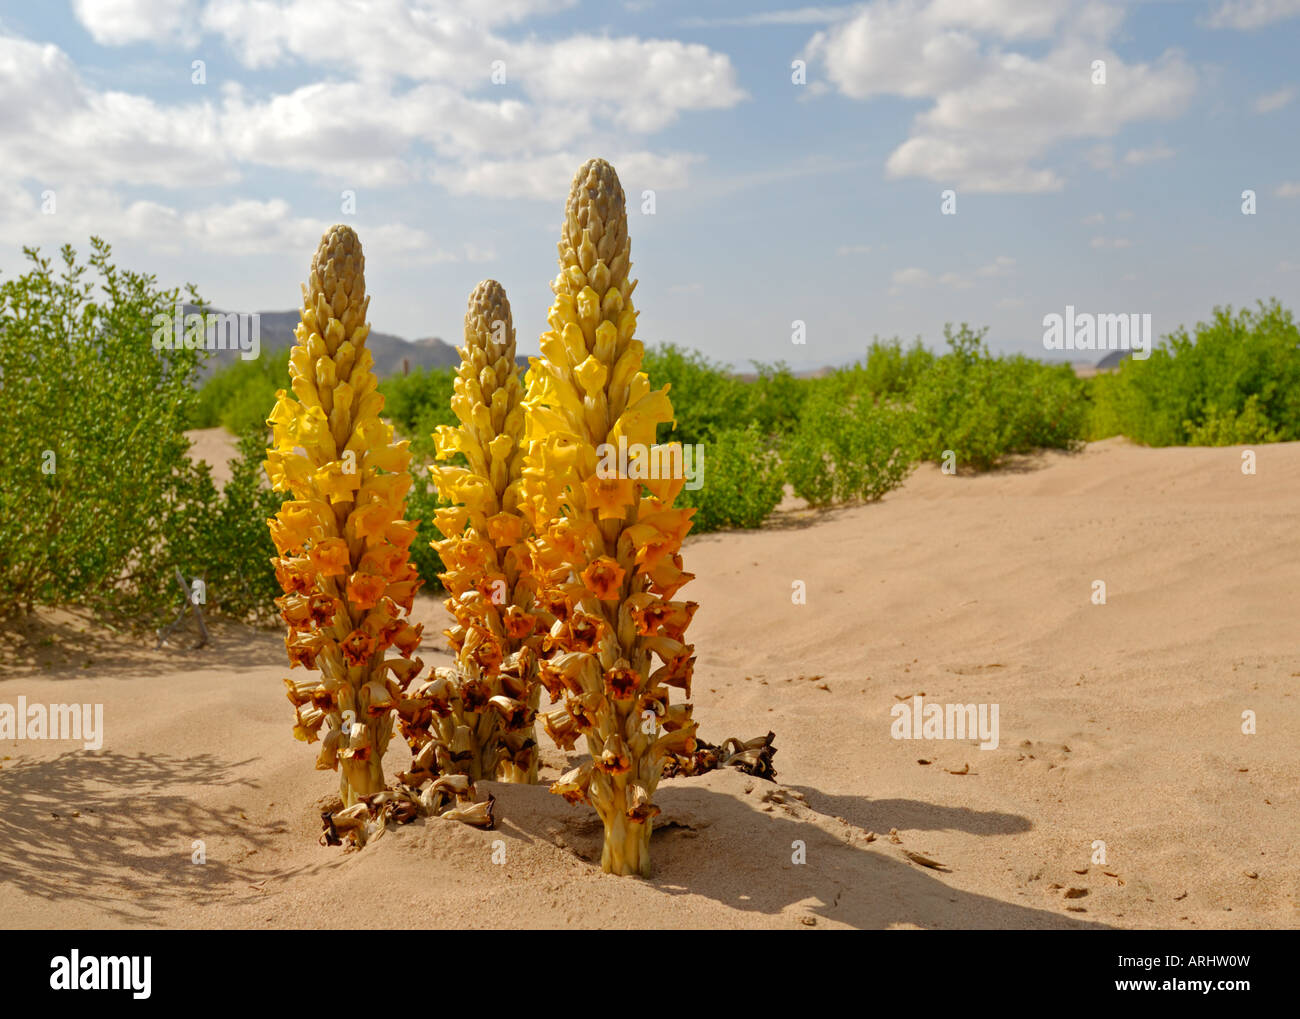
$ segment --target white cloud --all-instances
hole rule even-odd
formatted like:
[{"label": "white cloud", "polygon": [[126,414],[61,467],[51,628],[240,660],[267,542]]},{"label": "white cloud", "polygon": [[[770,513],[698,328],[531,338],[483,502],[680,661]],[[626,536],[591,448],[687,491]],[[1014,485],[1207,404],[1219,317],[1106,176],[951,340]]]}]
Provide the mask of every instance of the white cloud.
[{"label": "white cloud", "polygon": [[1014,275],[1016,263],[1016,259],[1009,256],[998,256],[993,262],[982,266],[975,270],[975,275],[983,278],[1004,277]]},{"label": "white cloud", "polygon": [[1278,197],[1287,198],[1291,198],[1300,197],[1300,181],[1286,181],[1279,185],[1275,193]]},{"label": "white cloud", "polygon": [[[458,195],[498,189],[502,197],[547,198],[565,192],[574,170],[588,155],[624,153],[619,172],[657,188],[681,187],[695,155],[651,151],[643,140],[687,112],[729,107],[745,99],[728,56],[702,45],[667,39],[584,35],[500,35],[518,21],[572,7],[577,0],[214,0],[164,3],[160,0],[109,0],[77,5],[77,15],[99,43],[109,46],[142,41],[168,47],[201,31],[220,37],[247,68],[306,65],[315,82],[282,92],[253,92],[230,80],[218,89],[193,89],[194,101],[164,105],[142,96],[89,88],[63,50],[0,35],[0,142],[8,158],[0,179],[33,180],[53,186],[73,177],[171,189],[236,182],[243,167],[262,166],[311,175],[342,187],[397,187],[432,179]],[[490,76],[494,60],[504,60],[509,88],[493,86]]]},{"label": "white cloud", "polygon": [[[507,85],[520,87],[532,102],[527,112],[534,115],[557,103],[581,118],[600,118],[632,132],[654,132],[673,122],[684,111],[731,107],[745,98],[728,57],[705,46],[668,39],[574,35],[545,40],[533,36],[517,41],[492,33],[492,26],[568,6],[555,0],[516,0],[500,10],[488,0],[480,0],[469,9],[451,0],[425,0],[421,3],[375,0],[362,6],[345,0],[295,0],[276,6],[264,0],[212,0],[202,16],[205,28],[223,37],[246,67],[274,66],[291,58],[330,69],[350,71],[365,80],[386,81],[401,78],[440,83],[463,95],[491,89],[494,62],[501,61]],[[346,33],[347,45],[339,46],[340,33]]]},{"label": "white cloud", "polygon": [[[435,168],[432,179],[452,193],[461,195],[478,194],[505,199],[516,198],[554,200],[556,195],[566,194],[575,172],[591,154],[571,151],[541,157],[498,160],[478,160],[468,166],[442,166]],[[671,190],[685,186],[688,167],[699,158],[689,154],[659,154],[643,151],[610,154],[610,161],[616,166],[627,195],[630,209],[638,204],[641,189]]]},{"label": "white cloud", "polygon": [[702,45],[670,40],[577,36],[548,44],[522,44],[510,59],[521,64],[520,85],[540,103],[559,103],[601,114],[637,132],[653,132],[670,124],[682,111],[727,108],[745,99],[745,93],[738,87],[729,58]]},{"label": "white cloud", "polygon": [[[117,242],[137,242],[156,252],[177,255],[201,252],[225,256],[246,256],[285,253],[298,254],[313,249],[333,221],[294,215],[286,199],[255,200],[241,199],[185,210],[155,200],[124,201],[113,192],[104,188],[72,186],[60,191],[55,215],[39,215],[39,197],[26,189],[0,187],[0,232],[22,234],[24,242],[47,247],[95,234]],[[497,252],[471,244],[452,250],[437,247],[425,231],[400,223],[358,223],[367,254],[418,263],[488,262],[497,259]]]},{"label": "white cloud", "polygon": [[[253,68],[295,61],[354,76],[352,80],[329,79],[285,93],[255,100],[229,89],[221,121],[240,160],[309,172],[361,186],[391,186],[429,177],[460,195],[499,186],[506,197],[549,197],[557,180],[565,189],[578,162],[560,167],[575,152],[631,150],[643,169],[677,187],[689,156],[661,155],[652,167],[637,138],[660,131],[686,112],[731,107],[745,98],[728,57],[705,46],[666,39],[581,35],[513,40],[493,31],[504,23],[573,5],[571,0],[514,0],[502,7],[488,0],[478,0],[469,8],[452,0],[375,0],[362,6],[346,0],[294,0],[278,5],[263,0],[211,0],[202,17],[205,28],[223,37],[241,62]],[[493,61],[502,61],[507,88],[491,84]],[[364,117],[339,113],[364,110]],[[337,45],[343,31],[348,45]]]},{"label": "white cloud", "polygon": [[1091,239],[1090,246],[1095,249],[1126,249],[1132,246],[1132,242],[1129,238],[1121,237],[1115,237],[1111,238],[1103,236],[1096,236]]},{"label": "white cloud", "polygon": [[1015,274],[1016,258],[1005,256],[998,256],[992,261],[968,271],[948,270],[936,276],[924,268],[910,267],[894,271],[891,277],[891,286],[888,292],[891,296],[898,296],[905,288],[926,288],[936,284],[954,290],[971,290],[978,280],[1009,277]]},{"label": "white cloud", "polygon": [[[1028,192],[1060,190],[1065,181],[1058,171],[1041,164],[1050,151],[1068,139],[1111,138],[1129,124],[1179,115],[1196,89],[1196,74],[1179,53],[1170,51],[1152,63],[1127,63],[1105,44],[1119,28],[1122,12],[1099,4],[1075,8],[1064,2],[1034,3],[1029,0],[987,0],[959,3],[954,0],[875,0],[852,19],[815,34],[804,50],[809,59],[821,62],[829,79],[846,95],[860,99],[889,95],[932,100],[932,104],[913,119],[910,136],[890,154],[885,165],[891,177],[921,177],[976,191]],[[1053,37],[1050,48],[1019,52],[1005,47],[1006,42]],[[1092,85],[1091,66],[1094,59],[1106,60],[1108,85]],[[1105,152],[1088,156],[1091,162],[1109,164],[1114,158]]]},{"label": "white cloud", "polygon": [[1124,162],[1129,165],[1144,165],[1148,163],[1167,159],[1175,156],[1175,151],[1167,146],[1159,143],[1146,148],[1137,148],[1131,149],[1124,155]]},{"label": "white cloud", "polygon": [[1253,30],[1287,19],[1300,16],[1300,0],[1226,0],[1204,21],[1209,27],[1222,29]]},{"label": "white cloud", "polygon": [[885,2],[871,4],[852,20],[813,36],[805,50],[808,58],[821,60],[831,81],[846,95],[858,99],[890,94],[911,97],[932,97],[977,73],[981,63],[980,42],[968,34],[929,23],[918,16],[917,6],[910,2]]},{"label": "white cloud", "polygon": [[933,284],[934,278],[928,271],[919,267],[910,267],[894,271],[891,277],[891,286],[888,292],[890,296],[897,296],[907,288],[924,288]]},{"label": "white cloud", "polygon": [[841,245],[836,250],[836,255],[843,256],[867,254],[871,252],[871,246],[859,244],[852,245]]},{"label": "white cloud", "polygon": [[1043,38],[1050,36],[1069,10],[1069,0],[933,0],[925,12],[936,24],[957,25],[979,32],[990,33],[1006,39]]},{"label": "white cloud", "polygon": [[1252,105],[1254,110],[1258,114],[1266,114],[1278,111],[1286,107],[1295,99],[1297,92],[1296,88],[1292,86],[1286,86],[1276,91],[1262,95],[1256,98]]},{"label": "white cloud", "polygon": [[73,0],[73,10],[76,17],[98,44],[111,46],[142,42],[150,42],[161,45],[176,43],[186,46],[193,46],[199,39],[199,5],[197,0]]},{"label": "white cloud", "polygon": [[0,175],[16,180],[34,180],[56,188],[67,181],[88,180],[177,188],[237,181],[239,173],[222,148],[216,110],[207,101],[161,106],[149,98],[118,91],[94,91],[82,81],[69,57],[58,47],[0,35],[0,142],[5,156]]},{"label": "white cloud", "polygon": [[1099,211],[1088,215],[1081,220],[1081,224],[1091,226],[1104,224],[1105,220],[1105,215]]},{"label": "white cloud", "polygon": [[697,28],[736,27],[753,27],[779,25],[826,24],[850,18],[855,12],[855,6],[827,7],[807,7],[761,12],[736,16],[708,17],[692,17],[684,19],[679,23],[684,27]]}]

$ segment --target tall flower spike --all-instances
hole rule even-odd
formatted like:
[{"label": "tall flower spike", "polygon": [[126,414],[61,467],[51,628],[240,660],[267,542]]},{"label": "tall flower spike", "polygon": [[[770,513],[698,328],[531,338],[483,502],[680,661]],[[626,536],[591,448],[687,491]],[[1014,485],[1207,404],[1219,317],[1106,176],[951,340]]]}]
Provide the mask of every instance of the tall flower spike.
[{"label": "tall flower spike", "polygon": [[[546,729],[561,747],[572,748],[578,735],[585,735],[592,761],[564,775],[551,789],[567,799],[592,803],[604,823],[603,870],[617,874],[649,874],[649,833],[658,808],[652,800],[666,761],[695,749],[690,704],[668,707],[671,686],[689,695],[694,649],[681,639],[696,605],[670,600],[688,579],[678,552],[693,511],[671,508],[682,486],[680,446],[655,447],[656,426],[673,418],[666,390],[653,391],[641,366],[644,346],[636,339],[625,196],[612,166],[596,158],[580,168],[571,186],[559,248],[561,271],[552,284],[555,300],[527,378],[525,508],[537,534],[529,547],[539,598],[556,616],[543,645],[540,680],[563,708],[544,714]],[[613,468],[624,453],[627,472]]]},{"label": "tall flower spike", "polygon": [[264,467],[275,490],[293,493],[269,524],[277,552],[273,562],[285,595],[275,601],[288,628],[286,640],[291,666],[319,670],[319,676],[285,684],[296,711],[295,737],[307,742],[321,742],[316,768],[341,770],[340,794],[347,809],[385,788],[382,759],[391,736],[394,707],[423,664],[412,657],[421,641],[421,628],[406,621],[421,582],[407,556],[415,526],[404,519],[406,494],[410,486],[408,443],[394,441],[393,429],[378,418],[383,405],[365,342],[369,331],[362,248],[351,227],[335,225],[324,235],[313,259],[289,366],[292,393],[281,390],[268,422],[274,434]]},{"label": "tall flower spike", "polygon": [[449,594],[445,604],[457,622],[447,633],[456,658],[456,667],[436,670],[434,679],[415,694],[403,710],[403,730],[417,758],[430,740],[435,746],[427,777],[456,774],[515,782],[536,782],[538,765],[534,718],[538,699],[535,650],[554,617],[534,606],[534,585],[526,570],[529,527],[518,511],[523,460],[521,448],[524,420],[511,309],[504,288],[493,279],[480,283],[470,296],[452,407],[461,424],[439,427],[436,434],[439,461],[461,455],[465,464],[431,467],[440,495],[453,505],[437,511],[436,524],[446,537],[433,543],[447,570],[439,576]]}]

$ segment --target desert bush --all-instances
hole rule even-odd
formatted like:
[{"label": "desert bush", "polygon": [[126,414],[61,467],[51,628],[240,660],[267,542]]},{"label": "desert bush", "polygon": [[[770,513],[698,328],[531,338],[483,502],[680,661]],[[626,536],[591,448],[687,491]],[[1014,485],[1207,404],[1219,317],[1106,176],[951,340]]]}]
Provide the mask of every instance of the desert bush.
[{"label": "desert bush", "polygon": [[208,605],[234,618],[260,622],[270,621],[275,615],[273,600],[280,593],[271,561],[276,551],[265,522],[280,509],[281,499],[270,487],[262,465],[270,436],[264,422],[244,431],[238,438],[237,456],[230,461],[231,477],[214,501],[215,511],[204,516],[206,523],[194,571],[205,574]]},{"label": "desert bush", "polygon": [[882,341],[877,337],[872,340],[865,362],[845,370],[853,375],[854,389],[866,392],[877,398],[906,396],[920,378],[933,366],[935,355],[923,346],[919,338],[905,351],[899,339]]},{"label": "desert bush", "polygon": [[171,320],[180,290],[159,290],[154,277],[114,266],[109,244],[92,237],[89,260],[80,264],[71,245],[61,248],[59,267],[34,249],[25,249],[31,270],[0,287],[0,442],[6,453],[0,460],[0,613],[42,604],[81,604],[143,622],[155,622],[177,598],[173,569],[191,570],[202,546],[201,519],[214,493],[205,471],[189,462],[184,432],[195,401],[193,383],[202,351],[153,348],[154,316]]},{"label": "desert bush", "polygon": [[411,440],[413,454],[422,459],[432,459],[434,452],[432,435],[439,425],[456,426],[457,420],[450,407],[456,373],[453,368],[418,368],[405,375],[394,376],[380,381],[379,391],[385,398],[383,416],[391,422],[403,436]]},{"label": "desert bush", "polygon": [[690,444],[708,442],[720,431],[745,424],[748,401],[745,383],[731,374],[730,367],[712,362],[697,352],[684,350],[670,343],[646,349],[642,369],[659,383],[669,384],[677,425],[665,424],[658,429],[657,440],[663,442],[672,440]]},{"label": "desert bush", "polygon": [[811,390],[807,380],[796,378],[784,361],[771,365],[756,361],[751,363],[758,376],[754,381],[743,385],[741,392],[746,399],[737,424],[754,424],[762,436],[774,441],[789,433],[797,426],[804,403]]},{"label": "desert bush", "polygon": [[817,507],[837,502],[875,501],[902,484],[912,468],[911,437],[906,411],[894,404],[877,401],[863,387],[860,372],[852,369],[825,378],[805,404],[799,427],[783,449],[787,477],[795,494]]},{"label": "desert bush", "polygon": [[1198,323],[1190,335],[1183,326],[1166,336],[1146,360],[1125,359],[1118,374],[1093,379],[1090,435],[1122,433],[1146,445],[1219,445],[1266,441],[1287,441],[1300,438],[1300,334],[1290,312],[1274,300],[1259,303],[1257,309],[1215,308],[1210,321]]},{"label": "desert bush", "polygon": [[[438,426],[456,427],[459,423],[450,406],[456,374],[455,368],[418,368],[406,375],[391,377],[380,382],[378,391],[386,397],[382,416],[390,421],[403,437],[411,440],[412,462],[410,468],[412,484],[407,500],[407,518],[417,524],[417,537],[410,549],[410,558],[416,565],[425,584],[424,593],[435,592],[441,587],[437,576],[445,567],[431,543],[445,537],[434,524],[433,511],[449,504],[440,498],[429,469],[436,457],[434,434]],[[464,456],[458,453],[448,464],[464,464]]]},{"label": "desert bush", "polygon": [[1086,432],[1088,412],[1083,385],[1068,364],[1050,365],[1021,356],[992,357],[983,343],[986,330],[974,331],[964,323],[955,331],[947,325],[944,331],[949,350],[920,375],[907,395],[913,412],[914,448],[919,459],[942,461],[947,450],[953,451],[959,464],[982,470],[995,466],[1005,455],[1040,448],[1075,448]]},{"label": "desert bush", "polygon": [[278,351],[265,352],[253,360],[239,360],[217,371],[200,387],[190,418],[190,428],[224,427],[235,435],[243,435],[252,430],[265,427],[266,408],[274,404],[276,390],[288,388],[289,382],[288,367],[289,347]]},{"label": "desert bush", "polygon": [[692,520],[692,533],[701,533],[724,528],[758,528],[782,499],[784,478],[781,461],[757,426],[752,423],[744,427],[720,429],[703,446],[702,486],[695,490],[684,489],[678,498],[677,505],[697,508]]}]

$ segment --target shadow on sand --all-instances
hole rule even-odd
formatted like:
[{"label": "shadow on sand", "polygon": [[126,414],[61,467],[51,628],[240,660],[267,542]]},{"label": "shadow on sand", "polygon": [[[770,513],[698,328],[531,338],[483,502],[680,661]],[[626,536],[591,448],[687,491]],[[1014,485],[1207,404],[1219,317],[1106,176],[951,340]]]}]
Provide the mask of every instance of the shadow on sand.
[{"label": "shadow on sand", "polygon": [[[197,804],[185,787],[243,787],[254,793],[257,784],[233,777],[240,763],[222,761],[212,756],[124,755],[108,752],[69,752],[45,761],[6,761],[0,773],[0,886],[9,884],[50,902],[52,924],[60,924],[58,908],[75,900],[126,924],[161,924],[165,913],[187,905],[200,905],[241,891],[254,896],[250,885],[264,875],[237,862],[268,846],[273,831],[241,818],[239,807],[219,812]],[[193,863],[194,840],[204,841],[206,862]]]}]

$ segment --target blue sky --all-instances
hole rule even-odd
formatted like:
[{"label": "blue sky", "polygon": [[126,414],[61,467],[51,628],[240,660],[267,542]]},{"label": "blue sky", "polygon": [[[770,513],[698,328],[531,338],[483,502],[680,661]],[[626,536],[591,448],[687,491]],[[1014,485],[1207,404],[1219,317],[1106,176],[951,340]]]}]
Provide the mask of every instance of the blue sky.
[{"label": "blue sky", "polygon": [[[510,292],[522,351],[535,352],[550,296],[560,218],[571,173],[592,154],[612,160],[628,190],[641,338],[676,342],[733,364],[782,359],[801,367],[855,360],[876,333],[939,344],[945,321],[988,326],[992,348],[1044,356],[1042,317],[1072,304],[1081,311],[1150,313],[1157,334],[1207,317],[1213,307],[1275,296],[1296,308],[1300,265],[1300,0],[1227,0],[1110,4],[1055,0],[883,0],[854,4],[529,0],[433,0],[399,3],[322,0],[93,0],[0,6],[0,272],[21,271],[21,245],[109,239],[122,263],[156,273],[167,286],[192,280],[215,306],[245,311],[292,308],[321,229],[350,221],[364,242],[374,329],[459,342],[465,297],[481,278],[497,278]],[[807,343],[791,344],[792,321],[807,322]],[[956,191],[956,215],[941,214],[943,190]],[[1241,214],[1243,190],[1256,192],[1256,214]],[[655,215],[640,213],[642,191],[655,191]],[[356,192],[356,214],[341,213],[342,191]],[[806,85],[791,82],[795,60],[806,64]],[[205,83],[192,83],[193,60],[204,61]],[[1095,60],[1105,61],[1106,83],[1093,83]],[[504,61],[505,83],[493,83],[493,61]],[[45,191],[54,192],[55,213],[41,212]]]}]

